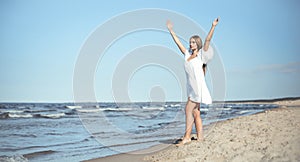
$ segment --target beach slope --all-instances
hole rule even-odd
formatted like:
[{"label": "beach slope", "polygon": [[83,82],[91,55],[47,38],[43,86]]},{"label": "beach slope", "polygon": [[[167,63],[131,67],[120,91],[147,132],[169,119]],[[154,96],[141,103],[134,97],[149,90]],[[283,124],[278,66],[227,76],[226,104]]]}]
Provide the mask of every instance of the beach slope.
[{"label": "beach slope", "polygon": [[292,101],[276,101],[276,104],[280,105],[280,108],[270,110],[253,115],[240,117],[213,124],[209,132],[207,132],[205,140],[201,142],[192,141],[190,144],[179,147],[171,144],[170,146],[160,151],[156,152],[144,150],[144,154],[120,154],[92,160],[100,162],[103,161],[164,161],[212,161],[216,162],[229,161],[294,161],[300,161],[300,100],[294,100]]}]

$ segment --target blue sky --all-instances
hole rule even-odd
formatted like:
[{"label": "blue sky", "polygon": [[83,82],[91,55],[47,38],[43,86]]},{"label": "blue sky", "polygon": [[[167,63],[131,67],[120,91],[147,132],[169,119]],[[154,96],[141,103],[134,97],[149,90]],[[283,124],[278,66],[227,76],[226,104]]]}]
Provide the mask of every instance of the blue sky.
[{"label": "blue sky", "polygon": [[[219,1],[177,1],[173,2],[162,0],[145,1],[135,0],[126,2],[122,1],[104,1],[80,0],[29,0],[25,1],[19,0],[0,0],[0,7],[0,102],[60,102],[73,101],[73,77],[74,67],[81,47],[92,32],[98,27],[113,17],[129,11],[147,8],[156,8],[165,9],[179,13],[195,21],[206,31],[208,31],[214,18],[221,16],[220,22],[216,29],[213,42],[217,48],[222,59],[226,76],[226,100],[278,98],[283,97],[300,96],[300,50],[299,41],[300,35],[299,8],[300,2],[296,0],[249,0],[241,1],[237,0]],[[158,38],[166,40],[164,44],[179,52],[168,34],[152,33],[148,31],[140,35],[135,33],[119,40],[107,53],[103,59],[104,63],[98,65],[110,69],[105,72],[98,69],[95,75],[95,92],[98,101],[113,101],[110,84],[112,74],[108,72],[114,68],[110,61],[124,56],[129,51],[144,44],[159,44]],[[133,101],[148,101],[152,91],[160,92],[160,89],[150,89],[158,85],[164,88],[166,100],[180,100],[181,98],[176,88],[172,88],[176,83],[168,72],[154,67],[147,67],[138,71],[129,84],[130,94]],[[145,35],[150,36],[156,34],[157,37],[141,41],[134,41],[136,37],[143,39]],[[169,83],[162,81],[159,76],[169,76]],[[148,78],[157,78],[151,82],[142,82]],[[111,56],[115,52],[120,54]],[[150,71],[156,71],[155,75]]]}]

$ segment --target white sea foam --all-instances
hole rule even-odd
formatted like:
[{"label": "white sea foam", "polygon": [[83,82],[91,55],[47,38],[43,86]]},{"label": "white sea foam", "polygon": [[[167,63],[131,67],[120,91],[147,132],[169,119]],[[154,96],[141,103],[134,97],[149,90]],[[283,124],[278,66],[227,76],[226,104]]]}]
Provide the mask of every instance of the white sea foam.
[{"label": "white sea foam", "polygon": [[168,104],[164,105],[165,109],[167,107],[173,107],[171,108],[176,107],[181,107],[181,105],[179,104],[171,104],[169,105]]},{"label": "white sea foam", "polygon": [[205,108],[200,108],[200,111],[209,111],[209,109]]},{"label": "white sea foam", "polygon": [[225,108],[216,108],[216,110],[220,110],[225,111],[231,110],[231,108],[229,107]]},{"label": "white sea foam", "polygon": [[19,110],[1,110],[0,112],[3,113],[23,113],[25,111]]},{"label": "white sea foam", "polygon": [[182,105],[178,104],[171,104],[170,107],[180,107]]},{"label": "white sea foam", "polygon": [[87,113],[95,112],[99,112],[101,110],[99,109],[77,109],[78,112]]},{"label": "white sea foam", "polygon": [[69,105],[64,107],[67,107],[65,108],[74,109],[79,109],[83,107],[81,106],[73,106]]},{"label": "white sea foam", "polygon": [[250,112],[250,110],[242,110],[244,111],[240,111],[239,114],[242,114]]},{"label": "white sea foam", "polygon": [[166,109],[163,107],[151,107],[143,106],[142,109],[145,110],[158,110],[162,111]]},{"label": "white sea foam", "polygon": [[42,117],[51,118],[59,118],[66,115],[65,113],[57,113],[55,114],[41,114]]},{"label": "white sea foam", "polygon": [[28,159],[27,159],[21,155],[16,155],[12,156],[0,156],[0,161],[3,162],[28,162]]},{"label": "white sea foam", "polygon": [[11,118],[29,118],[34,117],[30,114],[15,114],[11,113],[13,114],[9,113],[8,116]]},{"label": "white sea foam", "polygon": [[78,112],[87,113],[95,112],[104,111],[130,111],[135,109],[133,108],[98,108],[96,109],[77,109]]},{"label": "white sea foam", "polygon": [[109,108],[99,109],[102,111],[130,111],[134,109],[135,108],[129,108],[123,107],[125,108]]}]

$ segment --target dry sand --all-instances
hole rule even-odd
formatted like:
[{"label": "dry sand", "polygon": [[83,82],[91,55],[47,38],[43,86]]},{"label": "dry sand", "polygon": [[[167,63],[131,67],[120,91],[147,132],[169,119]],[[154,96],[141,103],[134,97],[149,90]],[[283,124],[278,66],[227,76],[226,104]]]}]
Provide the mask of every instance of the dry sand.
[{"label": "dry sand", "polygon": [[[172,144],[167,147],[164,145],[159,145],[155,147],[135,153],[122,154],[91,160],[99,162],[106,161],[120,161],[124,162],[129,161],[160,161],[164,162],[168,161],[172,162],[177,161],[195,162],[196,161],[212,161],[217,162],[230,161],[234,162],[261,161],[300,161],[300,100],[286,100],[282,101],[271,102],[280,105],[280,108],[253,115],[240,117],[213,124],[207,133],[203,142],[192,141],[190,144],[178,147]],[[165,149],[153,153],[153,151],[160,147]]]}]

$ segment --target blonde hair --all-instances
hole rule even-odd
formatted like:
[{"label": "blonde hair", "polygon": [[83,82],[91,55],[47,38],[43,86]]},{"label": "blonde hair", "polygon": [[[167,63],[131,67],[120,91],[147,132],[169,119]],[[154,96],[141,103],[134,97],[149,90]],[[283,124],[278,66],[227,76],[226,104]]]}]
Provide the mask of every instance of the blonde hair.
[{"label": "blonde hair", "polygon": [[193,35],[190,39],[194,39],[197,45],[198,50],[200,50],[202,47],[202,42],[201,38],[197,35]]}]

